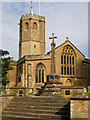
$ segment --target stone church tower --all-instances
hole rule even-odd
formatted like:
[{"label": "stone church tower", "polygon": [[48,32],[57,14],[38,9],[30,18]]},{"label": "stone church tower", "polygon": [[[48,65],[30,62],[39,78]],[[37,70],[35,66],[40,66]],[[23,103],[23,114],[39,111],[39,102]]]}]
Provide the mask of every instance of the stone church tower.
[{"label": "stone church tower", "polygon": [[28,16],[26,13],[25,17],[23,14],[20,20],[20,33],[19,48],[19,59],[26,55],[33,55],[44,54],[45,52],[45,17],[43,16],[38,16],[40,15],[36,16],[35,13],[33,16],[32,10]]}]

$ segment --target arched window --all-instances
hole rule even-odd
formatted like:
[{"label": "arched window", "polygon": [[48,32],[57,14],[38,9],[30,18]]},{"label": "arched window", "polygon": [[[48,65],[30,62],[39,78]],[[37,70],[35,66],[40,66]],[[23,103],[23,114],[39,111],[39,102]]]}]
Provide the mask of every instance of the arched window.
[{"label": "arched window", "polygon": [[39,69],[39,83],[41,83],[41,69]]},{"label": "arched window", "polygon": [[70,66],[71,64],[71,55],[70,57]]},{"label": "arched window", "polygon": [[63,64],[63,54],[61,57],[61,64]]},{"label": "arched window", "polygon": [[74,55],[72,58],[72,63],[74,66]]},{"label": "arched window", "polygon": [[37,24],[38,23],[34,22],[33,27],[34,30],[37,30]]},{"label": "arched window", "polygon": [[36,45],[34,45],[34,48],[36,48]]},{"label": "arched window", "polygon": [[64,64],[66,64],[66,54],[64,57]]},{"label": "arched window", "polygon": [[61,66],[61,73],[63,76],[63,66]]},{"label": "arched window", "polygon": [[36,83],[38,83],[38,70],[36,68]]},{"label": "arched window", "polygon": [[74,74],[74,66],[73,68],[73,76]]},{"label": "arched window", "polygon": [[69,59],[67,55],[67,64],[69,64]]},{"label": "arched window", "polygon": [[39,63],[41,64],[37,65],[36,72],[36,83],[44,83],[45,72],[45,68],[43,64]]},{"label": "arched window", "polygon": [[67,45],[63,48],[61,58],[61,75],[75,75],[75,53],[72,47],[68,45]]},{"label": "arched window", "polygon": [[28,22],[25,23],[26,29],[30,29],[29,28]]},{"label": "arched window", "polygon": [[64,68],[64,75],[66,75],[66,65]]},{"label": "arched window", "polygon": [[72,69],[70,65],[70,75],[72,75]]},{"label": "arched window", "polygon": [[42,83],[44,83],[44,69],[42,69]]},{"label": "arched window", "polygon": [[67,67],[67,75],[69,75],[69,67]]}]

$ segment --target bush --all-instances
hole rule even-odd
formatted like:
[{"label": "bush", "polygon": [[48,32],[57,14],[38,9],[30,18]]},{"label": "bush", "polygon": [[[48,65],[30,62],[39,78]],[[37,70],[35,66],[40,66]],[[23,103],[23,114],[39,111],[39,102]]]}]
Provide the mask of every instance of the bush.
[{"label": "bush", "polygon": [[90,96],[90,92],[85,92],[84,95],[86,96]]},{"label": "bush", "polygon": [[28,95],[33,95],[33,93],[28,93]]}]

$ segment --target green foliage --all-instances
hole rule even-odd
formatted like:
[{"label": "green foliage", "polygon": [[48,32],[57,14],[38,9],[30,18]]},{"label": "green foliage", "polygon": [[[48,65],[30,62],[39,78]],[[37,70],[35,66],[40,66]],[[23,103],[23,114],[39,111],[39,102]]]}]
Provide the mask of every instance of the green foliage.
[{"label": "green foliage", "polygon": [[84,95],[86,96],[90,96],[90,92],[85,92]]},{"label": "green foliage", "polygon": [[28,95],[33,95],[33,93],[28,93]]},{"label": "green foliage", "polygon": [[8,71],[13,69],[10,65],[10,63],[14,60],[12,58],[8,56],[9,54],[9,52],[7,51],[0,50],[0,77],[1,79],[0,84],[1,82],[4,87],[9,83],[9,82],[7,78],[7,75]]},{"label": "green foliage", "polygon": [[0,93],[0,95],[11,95],[8,93]]}]

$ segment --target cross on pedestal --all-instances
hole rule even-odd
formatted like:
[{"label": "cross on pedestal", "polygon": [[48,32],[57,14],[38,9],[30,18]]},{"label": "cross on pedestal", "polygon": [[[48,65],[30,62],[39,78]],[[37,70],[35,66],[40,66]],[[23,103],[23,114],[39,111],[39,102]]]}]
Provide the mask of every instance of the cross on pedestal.
[{"label": "cross on pedestal", "polygon": [[51,48],[51,73],[53,76],[56,72],[55,65],[55,44],[54,39],[58,37],[54,37],[54,33],[52,33],[52,37],[49,37],[49,39],[52,39]]},{"label": "cross on pedestal", "polygon": [[58,37],[54,37],[54,33],[52,33],[52,37],[49,37],[49,39],[52,39],[52,43],[54,43],[54,39]]}]

